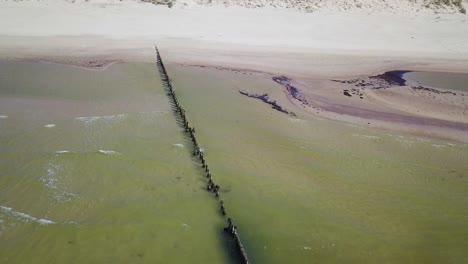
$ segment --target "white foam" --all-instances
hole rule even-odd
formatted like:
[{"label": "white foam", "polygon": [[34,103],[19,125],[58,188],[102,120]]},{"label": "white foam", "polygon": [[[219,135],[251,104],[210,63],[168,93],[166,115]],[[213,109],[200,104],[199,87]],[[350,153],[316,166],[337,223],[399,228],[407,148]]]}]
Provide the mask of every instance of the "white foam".
[{"label": "white foam", "polygon": [[85,124],[89,124],[95,121],[100,119],[100,117],[78,117],[74,119],[79,120],[85,123]]},{"label": "white foam", "polygon": [[9,117],[5,115],[0,115],[0,119],[5,119]]},{"label": "white foam", "polygon": [[430,142],[430,140],[422,138],[418,138],[420,137],[416,138],[417,141],[420,142]]},{"label": "white foam", "polygon": [[10,207],[0,206],[0,210],[1,209],[4,211],[12,211],[12,208]]},{"label": "white foam", "polygon": [[77,196],[76,194],[63,191],[58,191],[53,195],[53,199],[56,201],[65,202],[70,201],[73,197]]},{"label": "white foam", "polygon": [[175,143],[177,144],[173,144],[173,146],[180,148],[184,148],[184,145],[179,143]]},{"label": "white foam", "polygon": [[51,128],[57,126],[54,124],[48,124],[43,127],[47,128]]},{"label": "white foam", "polygon": [[71,151],[65,150],[59,150],[54,153],[58,154],[62,154],[73,153]]},{"label": "white foam", "polygon": [[[51,190],[52,190],[52,198],[56,201],[64,202],[69,201],[74,197],[78,195],[63,190],[60,188],[61,178],[57,176],[57,174],[61,169],[61,167],[52,160],[48,163],[46,167],[47,173],[45,176],[41,177],[41,180],[46,187]],[[70,152],[66,152],[64,153],[68,153]]]},{"label": "white foam", "polygon": [[446,145],[434,144],[431,145],[435,148],[441,148],[446,147]]},{"label": "white foam", "polygon": [[74,119],[81,121],[87,126],[91,125],[92,124],[97,121],[105,121],[120,120],[125,118],[129,115],[125,114],[115,114],[117,115],[99,116],[82,117],[78,117]]},{"label": "white foam", "polygon": [[296,118],[292,118],[288,117],[288,120],[293,123],[298,123],[296,122],[302,123],[300,122],[305,122],[305,120],[300,119]]},{"label": "white foam", "polygon": [[303,246],[304,250],[311,250],[313,248],[305,246],[304,247]]},{"label": "white foam", "polygon": [[107,155],[113,155],[120,154],[119,152],[111,150],[98,150],[99,153]]},{"label": "white foam", "polygon": [[[50,189],[55,189],[59,188],[57,186],[58,179],[57,178],[49,177],[45,177],[47,178],[43,178],[42,181],[45,185],[47,187]],[[48,171],[48,175],[53,175],[54,173],[53,171],[49,169]]]},{"label": "white foam", "polygon": [[44,225],[55,224],[55,222],[47,219],[41,218],[37,218],[22,212],[15,211],[11,208],[10,207],[0,206],[0,209],[6,213],[13,216],[21,219],[26,222],[35,222],[41,225]]},{"label": "white foam", "polygon": [[52,220],[43,219],[39,219],[37,222],[42,225],[54,224],[56,222],[50,221]]},{"label": "white foam", "polygon": [[369,135],[359,134],[352,134],[352,136],[360,137],[365,138],[374,139],[378,139],[381,137]]},{"label": "white foam", "polygon": [[45,185],[47,187],[50,189],[56,189],[58,188],[57,183],[59,179],[55,177],[55,175],[60,168],[60,166],[51,161],[50,160],[46,167],[47,171],[47,175],[42,177],[41,179],[42,181]]},{"label": "white foam", "polygon": [[404,139],[401,136],[395,140],[399,142],[403,145],[406,146],[410,146],[414,144],[415,142],[410,140]]}]

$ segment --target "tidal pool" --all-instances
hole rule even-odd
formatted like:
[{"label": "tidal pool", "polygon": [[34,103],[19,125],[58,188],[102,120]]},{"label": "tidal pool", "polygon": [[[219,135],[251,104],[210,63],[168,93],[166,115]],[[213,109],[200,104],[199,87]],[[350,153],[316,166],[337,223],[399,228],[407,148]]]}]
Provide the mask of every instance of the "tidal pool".
[{"label": "tidal pool", "polygon": [[0,120],[0,263],[227,263],[231,261],[229,249],[221,235],[225,220],[219,215],[217,203],[206,193],[204,180],[197,166],[191,158],[188,142],[176,122],[154,64],[136,63],[116,64],[103,71],[89,71],[61,65],[23,62],[0,62],[0,115],[6,116]]},{"label": "tidal pool", "polygon": [[[188,118],[197,130],[197,136],[216,182],[220,184],[228,212],[235,219],[252,263],[409,263],[413,262],[436,263],[447,262],[460,263],[468,261],[467,247],[468,227],[468,149],[466,145],[425,138],[411,137],[395,134],[390,131],[377,130],[318,118],[296,108],[285,98],[282,87],[272,81],[270,77],[239,72],[169,65],[168,69],[179,100],[186,110]],[[270,100],[274,100],[285,109],[297,113],[297,119],[285,114],[258,100],[241,95],[238,90],[258,94],[268,93]]]},{"label": "tidal pool", "polygon": [[411,71],[403,73],[401,77],[407,81],[407,85],[418,85],[436,88],[438,88],[468,92],[468,73],[435,72]]}]

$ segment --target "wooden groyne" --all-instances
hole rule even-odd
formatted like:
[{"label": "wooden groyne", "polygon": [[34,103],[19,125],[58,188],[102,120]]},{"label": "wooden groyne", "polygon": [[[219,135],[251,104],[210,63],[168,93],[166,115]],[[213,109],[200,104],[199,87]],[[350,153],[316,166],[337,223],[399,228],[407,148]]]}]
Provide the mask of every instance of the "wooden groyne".
[{"label": "wooden groyne", "polygon": [[[157,56],[156,60],[162,83],[170,98],[176,113],[177,118],[181,123],[185,131],[190,138],[193,146],[193,155],[197,157],[206,175],[207,183],[207,191],[214,194],[214,197],[219,200],[220,212],[223,217],[227,217],[227,212],[223,200],[221,199],[219,191],[221,187],[217,184],[214,181],[213,175],[211,173],[203,151],[199,145],[195,135],[195,128],[189,123],[184,110],[178,100],[170,79],[159,52],[157,46],[155,46],[155,50]],[[236,226],[231,218],[227,219],[228,226],[224,229],[229,235],[233,237],[238,251],[242,259],[242,262],[246,264],[250,263],[246,252],[243,246]]]}]

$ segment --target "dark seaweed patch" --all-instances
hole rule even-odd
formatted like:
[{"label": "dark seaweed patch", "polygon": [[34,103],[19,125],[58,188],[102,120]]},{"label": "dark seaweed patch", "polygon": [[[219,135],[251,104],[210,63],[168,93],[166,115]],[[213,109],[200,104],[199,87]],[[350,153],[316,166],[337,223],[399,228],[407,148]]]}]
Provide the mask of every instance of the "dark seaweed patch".
[{"label": "dark seaweed patch", "polygon": [[389,71],[379,75],[374,76],[370,76],[369,78],[383,81],[389,85],[390,86],[403,86],[406,84],[406,80],[402,78],[404,74],[409,72],[411,71],[406,71],[396,70],[394,71]]},{"label": "dark seaweed patch", "polygon": [[299,89],[292,85],[291,82],[292,80],[287,77],[283,76],[278,76],[276,77],[272,77],[272,78],[275,82],[284,86],[285,86],[289,93],[293,98],[298,99],[299,91]]},{"label": "dark seaweed patch", "polygon": [[276,101],[269,100],[269,97],[267,93],[261,95],[257,94],[251,94],[243,91],[239,91],[239,93],[245,96],[252,98],[258,99],[262,101],[267,104],[271,105],[272,108],[278,111],[294,117],[297,115],[293,112],[290,112],[285,109],[279,105],[278,105]]},{"label": "dark seaweed patch", "polygon": [[304,105],[306,105],[310,106],[310,105],[303,95],[301,95],[300,90],[292,84],[293,80],[287,77],[283,76],[275,76],[277,77],[272,77],[272,80],[281,85],[285,87],[288,93],[295,99],[299,101]]},{"label": "dark seaweed patch", "polygon": [[432,88],[429,88],[421,86],[412,86],[411,88],[414,90],[420,90],[434,93],[439,94],[446,94],[457,95],[457,93],[449,91],[443,91]]},{"label": "dark seaweed patch", "polygon": [[393,86],[402,86],[406,85],[406,80],[402,78],[404,74],[411,71],[394,70],[396,71],[389,71],[378,75],[372,76],[367,77],[369,78],[359,78],[347,80],[340,80],[334,79],[330,81],[346,84],[354,84],[354,86],[361,88],[369,88],[374,89],[389,88]]}]

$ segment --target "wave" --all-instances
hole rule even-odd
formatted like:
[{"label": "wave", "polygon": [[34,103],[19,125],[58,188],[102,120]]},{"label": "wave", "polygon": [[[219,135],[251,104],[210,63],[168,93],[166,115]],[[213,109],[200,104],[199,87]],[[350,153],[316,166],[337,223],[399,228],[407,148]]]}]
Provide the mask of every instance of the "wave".
[{"label": "wave", "polygon": [[57,126],[54,124],[48,124],[43,126],[46,128],[51,128]]},{"label": "wave", "polygon": [[5,119],[9,117],[5,115],[0,115],[0,119]]},{"label": "wave", "polygon": [[73,153],[71,151],[65,150],[59,150],[54,153],[58,154],[62,154]]},{"label": "wave", "polygon": [[365,138],[374,139],[378,139],[381,137],[369,135],[359,134],[352,134],[352,136],[355,136]]},{"label": "wave", "polygon": [[122,153],[116,152],[118,151],[108,150],[98,150],[98,153],[109,155],[113,155],[120,154]]},{"label": "wave", "polygon": [[[111,155],[115,155],[120,154],[122,153],[112,150],[104,150],[100,149],[100,150],[88,152],[75,152],[67,150],[59,150],[54,152],[57,154],[82,154],[97,153],[95,152],[102,154]],[[181,144],[179,144],[183,146],[180,147],[183,147],[184,146]],[[174,145],[176,145],[175,143]]]},{"label": "wave", "polygon": [[57,224],[54,221],[42,218],[37,218],[25,213],[21,212],[15,211],[11,208],[10,207],[0,206],[0,210],[8,214],[21,219],[26,222],[35,222],[41,225]]},{"label": "wave", "polygon": [[118,115],[99,116],[81,117],[77,117],[74,119],[81,121],[87,126],[92,124],[97,121],[101,121],[103,120],[105,121],[118,120],[126,118],[129,115],[127,114],[116,114]]},{"label": "wave", "polygon": [[184,145],[179,143],[175,143],[177,144],[173,144],[173,146],[181,148],[184,148]]}]

